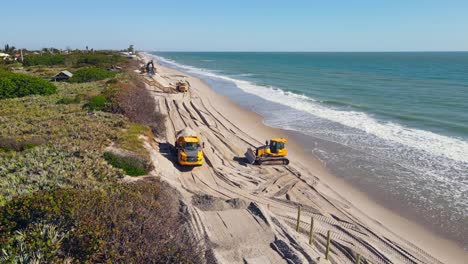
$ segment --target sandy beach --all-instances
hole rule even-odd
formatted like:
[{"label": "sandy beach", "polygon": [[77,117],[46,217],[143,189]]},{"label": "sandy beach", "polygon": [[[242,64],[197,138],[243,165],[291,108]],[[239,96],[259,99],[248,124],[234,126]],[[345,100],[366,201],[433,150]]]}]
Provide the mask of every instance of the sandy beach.
[{"label": "sandy beach", "polygon": [[[468,255],[459,245],[439,237],[423,227],[412,222],[368,199],[366,195],[328,172],[320,162],[304,151],[301,145],[293,139],[299,137],[291,132],[269,127],[264,124],[261,116],[238,106],[227,98],[216,93],[205,83],[199,79],[171,68],[158,66],[156,76],[144,76],[147,86],[157,103],[157,110],[167,115],[165,138],[152,147],[152,158],[159,176],[182,193],[187,215],[191,218],[193,232],[211,248],[214,258],[220,263],[315,263],[318,258],[324,259],[327,231],[331,231],[330,262],[335,263],[355,263],[356,254],[362,255],[362,262],[377,263],[465,263]],[[176,132],[188,126],[198,132],[205,143],[205,162],[203,166],[190,169],[182,168],[176,165],[173,150]],[[246,148],[259,146],[272,137],[287,137],[290,165],[260,166],[246,164],[243,159]],[[186,79],[190,84],[189,93],[176,93],[171,87],[180,79]],[[314,245],[309,245],[310,218],[314,219]],[[299,233],[295,231],[298,204],[302,207]],[[141,53],[141,60],[145,62],[154,58]]]}]

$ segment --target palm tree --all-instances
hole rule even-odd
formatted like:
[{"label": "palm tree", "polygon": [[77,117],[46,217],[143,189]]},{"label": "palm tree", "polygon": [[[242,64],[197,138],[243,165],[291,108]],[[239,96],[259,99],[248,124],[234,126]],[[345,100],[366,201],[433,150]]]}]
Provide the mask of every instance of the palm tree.
[{"label": "palm tree", "polygon": [[11,53],[15,51],[17,49],[13,46],[9,46],[9,44],[6,44],[4,47],[4,52],[7,53]]}]

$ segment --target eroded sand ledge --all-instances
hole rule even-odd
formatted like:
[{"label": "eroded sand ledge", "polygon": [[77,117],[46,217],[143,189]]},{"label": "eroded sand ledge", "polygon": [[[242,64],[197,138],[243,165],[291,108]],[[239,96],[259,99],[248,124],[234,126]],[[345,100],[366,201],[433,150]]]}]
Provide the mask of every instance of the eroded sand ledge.
[{"label": "eroded sand ledge", "polygon": [[[288,145],[291,162],[290,166],[254,166],[243,163],[242,158],[246,148],[260,145],[270,137],[287,136],[284,131],[270,128],[264,125],[261,117],[238,106],[223,96],[216,94],[201,80],[170,68],[158,66],[158,73],[151,79],[146,76],[148,87],[157,102],[157,109],[168,116],[166,136],[152,152],[152,157],[160,177],[181,192],[191,217],[192,229],[201,239],[206,237],[216,259],[221,263],[288,263],[314,263],[318,257],[323,257],[326,232],[332,230],[331,262],[340,263],[354,263],[356,251],[371,263],[462,263],[468,258],[468,254],[456,244],[438,237],[409,221],[367,200],[366,196],[328,173],[318,161],[305,154],[300,146],[290,141]],[[200,133],[205,144],[205,164],[192,170],[181,168],[175,165],[171,150],[175,140],[175,132],[189,126]],[[192,86],[188,94],[170,93],[166,87],[182,78],[188,80]],[[315,247],[308,246],[308,231],[311,217],[315,218]],[[298,203],[303,206],[300,234],[294,231]],[[153,59],[142,53],[142,61]]]}]

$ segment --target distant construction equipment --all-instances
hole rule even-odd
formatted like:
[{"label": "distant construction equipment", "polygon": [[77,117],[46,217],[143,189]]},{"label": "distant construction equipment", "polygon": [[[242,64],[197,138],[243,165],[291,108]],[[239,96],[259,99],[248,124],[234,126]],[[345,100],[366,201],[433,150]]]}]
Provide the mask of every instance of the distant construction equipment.
[{"label": "distant construction equipment", "polygon": [[140,72],[143,73],[148,73],[153,75],[155,74],[156,68],[155,68],[153,60],[152,60],[148,62],[140,68]]},{"label": "distant construction equipment", "polygon": [[183,80],[182,81],[178,81],[176,84],[176,90],[179,92],[184,92],[182,93],[188,92],[189,83],[188,85],[187,81]]},{"label": "distant construction equipment", "polygon": [[155,74],[155,69],[153,60],[152,60],[146,64],[146,72],[151,74]]}]

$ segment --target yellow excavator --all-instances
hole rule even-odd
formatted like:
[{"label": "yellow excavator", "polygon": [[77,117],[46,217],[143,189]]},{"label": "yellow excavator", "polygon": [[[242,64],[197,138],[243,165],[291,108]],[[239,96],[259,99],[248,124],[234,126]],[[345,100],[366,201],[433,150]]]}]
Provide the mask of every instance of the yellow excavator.
[{"label": "yellow excavator", "polygon": [[257,149],[248,148],[245,154],[246,158],[250,164],[255,164],[259,165],[266,164],[272,165],[275,164],[279,164],[288,165],[290,159],[286,158],[287,154],[287,150],[285,146],[287,140],[283,138],[274,138],[269,141],[267,140],[265,145],[255,148]]},{"label": "yellow excavator", "polygon": [[188,91],[188,87],[189,87],[188,83],[185,81],[178,81],[176,84],[176,89],[178,92],[182,92],[184,93]]}]

